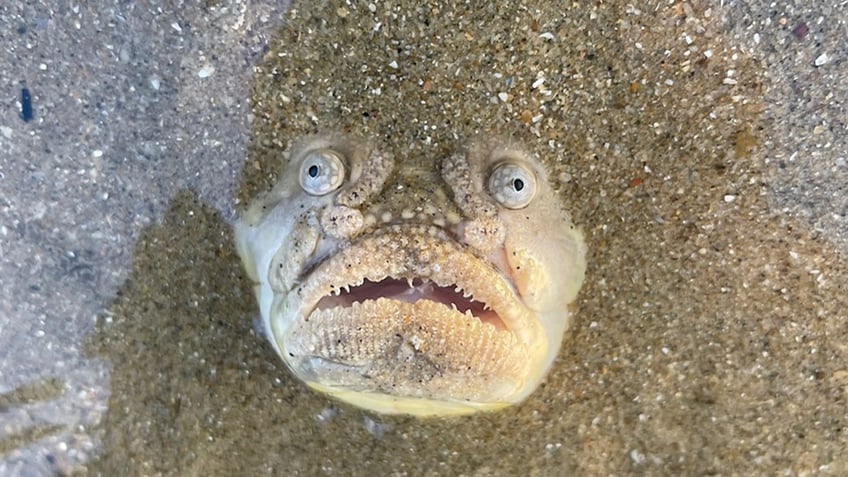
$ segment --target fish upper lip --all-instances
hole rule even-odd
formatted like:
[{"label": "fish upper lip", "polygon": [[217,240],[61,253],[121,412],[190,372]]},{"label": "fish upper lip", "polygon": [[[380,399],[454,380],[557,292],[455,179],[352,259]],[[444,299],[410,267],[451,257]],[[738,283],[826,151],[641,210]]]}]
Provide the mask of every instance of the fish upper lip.
[{"label": "fish upper lip", "polygon": [[386,279],[412,279],[429,280],[441,287],[455,287],[461,289],[460,293],[486,305],[498,315],[507,330],[526,346],[534,340],[531,313],[521,300],[508,277],[487,260],[475,254],[453,239],[447,231],[435,225],[400,224],[388,226],[362,236],[347,246],[326,257],[307,271],[288,294],[286,301],[296,301],[294,319],[303,319],[313,312],[322,298],[338,294],[340,290],[362,285],[365,281],[379,282]]}]

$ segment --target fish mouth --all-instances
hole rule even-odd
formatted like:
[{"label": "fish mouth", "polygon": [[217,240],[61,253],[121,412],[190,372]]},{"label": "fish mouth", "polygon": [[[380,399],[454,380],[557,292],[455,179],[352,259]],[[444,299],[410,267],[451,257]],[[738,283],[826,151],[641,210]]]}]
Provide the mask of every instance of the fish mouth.
[{"label": "fish mouth", "polygon": [[368,399],[367,407],[383,411],[417,414],[444,413],[446,408],[472,410],[501,407],[520,400],[529,393],[528,386],[540,373],[547,343],[537,318],[522,302],[506,274],[437,227],[421,225],[393,225],[360,238],[320,262],[287,293],[274,300],[270,329],[280,352],[291,369],[309,385],[358,405]]},{"label": "fish mouth", "polygon": [[448,286],[439,286],[427,277],[421,278],[417,277],[402,279],[388,277],[376,282],[365,279],[362,284],[335,290],[335,294],[325,296],[316,304],[315,311],[321,311],[337,307],[351,307],[356,303],[362,303],[384,298],[401,303],[414,303],[420,300],[426,300],[444,305],[461,314],[471,319],[478,319],[482,324],[493,326],[496,330],[501,331],[508,329],[501,318],[487,303],[475,300],[473,296],[466,292],[455,283]]}]

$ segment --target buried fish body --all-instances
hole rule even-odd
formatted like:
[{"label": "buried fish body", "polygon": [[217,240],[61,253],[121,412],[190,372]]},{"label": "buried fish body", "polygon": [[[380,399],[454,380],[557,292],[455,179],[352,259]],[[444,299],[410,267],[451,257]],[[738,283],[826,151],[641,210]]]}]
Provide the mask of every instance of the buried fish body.
[{"label": "buried fish body", "polygon": [[585,273],[585,246],[581,234],[564,211],[539,160],[516,145],[485,139],[439,161],[398,165],[376,145],[331,132],[303,138],[290,149],[287,165],[274,189],[254,201],[235,225],[237,249],[254,284],[267,337],[294,374],[313,388],[375,412],[426,415],[462,414],[499,408],[523,400],[537,387],[555,358],[569,321],[568,304],[575,300]]}]

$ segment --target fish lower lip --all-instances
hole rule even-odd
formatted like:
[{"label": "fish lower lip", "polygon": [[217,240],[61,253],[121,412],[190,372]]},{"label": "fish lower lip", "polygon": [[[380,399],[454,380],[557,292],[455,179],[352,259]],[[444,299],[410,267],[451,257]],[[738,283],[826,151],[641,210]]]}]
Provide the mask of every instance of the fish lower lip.
[{"label": "fish lower lip", "polygon": [[314,311],[291,327],[286,334],[286,350],[297,373],[323,385],[353,389],[382,390],[403,396],[428,395],[451,395],[470,400],[480,400],[484,397],[500,396],[505,398],[523,383],[528,361],[527,350],[510,331],[497,329],[471,317],[469,312],[461,313],[446,305],[428,300],[418,300],[412,303],[383,298],[354,303],[348,307],[333,307]]}]

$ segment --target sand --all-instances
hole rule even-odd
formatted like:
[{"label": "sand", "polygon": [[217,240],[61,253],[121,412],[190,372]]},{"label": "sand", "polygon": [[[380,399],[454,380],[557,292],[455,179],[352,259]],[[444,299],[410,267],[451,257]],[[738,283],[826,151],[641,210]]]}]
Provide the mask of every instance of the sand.
[{"label": "sand", "polygon": [[102,418],[88,430],[99,445],[77,473],[95,475],[838,475],[848,474],[848,299],[846,295],[844,93],[844,8],[787,6],[783,11],[759,5],[721,7],[713,2],[665,3],[635,6],[626,2],[499,2],[497,7],[444,6],[434,2],[348,3],[335,1],[298,3],[287,15],[252,74],[249,143],[232,204],[237,209],[253,194],[273,184],[289,142],[306,133],[333,128],[361,137],[412,161],[456,152],[480,134],[495,134],[523,143],[547,161],[564,202],[586,235],[590,265],[561,354],[543,386],[524,403],[500,412],[427,420],[369,414],[315,393],[291,376],[253,326],[257,307],[232,245],[231,214],[194,189],[182,188],[169,200],[162,217],[144,228],[132,251],[132,265],[115,297],[98,314],[97,327],[85,337],[85,356],[108,363],[108,399]]}]

